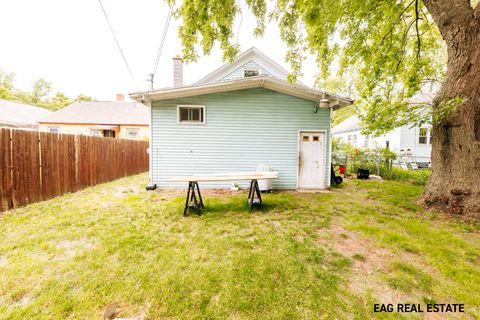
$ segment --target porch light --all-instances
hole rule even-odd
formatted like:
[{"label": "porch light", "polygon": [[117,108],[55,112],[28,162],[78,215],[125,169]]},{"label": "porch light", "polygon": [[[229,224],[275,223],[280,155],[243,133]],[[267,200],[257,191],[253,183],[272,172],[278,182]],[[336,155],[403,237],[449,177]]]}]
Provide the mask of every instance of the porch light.
[{"label": "porch light", "polygon": [[320,100],[319,105],[320,108],[328,108],[330,106],[330,102],[329,100],[324,98],[325,99]]}]

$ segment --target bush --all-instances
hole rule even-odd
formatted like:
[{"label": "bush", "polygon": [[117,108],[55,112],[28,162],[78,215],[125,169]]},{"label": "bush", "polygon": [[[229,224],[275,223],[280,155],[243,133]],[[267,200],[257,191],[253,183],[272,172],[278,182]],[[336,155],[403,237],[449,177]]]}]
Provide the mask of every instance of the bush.
[{"label": "bush", "polygon": [[387,170],[381,167],[380,172],[381,177],[387,180],[406,181],[416,185],[420,185],[425,186],[428,181],[431,171],[431,169],[408,170],[396,167],[393,167]]}]

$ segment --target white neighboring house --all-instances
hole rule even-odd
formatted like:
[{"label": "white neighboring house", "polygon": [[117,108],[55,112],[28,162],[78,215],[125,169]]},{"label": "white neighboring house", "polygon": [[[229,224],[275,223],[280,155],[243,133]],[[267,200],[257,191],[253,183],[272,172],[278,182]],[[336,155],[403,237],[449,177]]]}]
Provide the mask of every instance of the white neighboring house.
[{"label": "white neighboring house", "polygon": [[411,153],[412,162],[430,164],[431,160],[431,140],[432,136],[430,127],[426,125],[422,127],[413,127],[410,125],[405,125],[397,128],[381,136],[367,135],[362,134],[362,124],[358,116],[353,115],[336,126],[332,130],[332,136],[339,138],[344,142],[358,148],[375,148],[379,147],[383,148],[387,147],[399,156]]}]

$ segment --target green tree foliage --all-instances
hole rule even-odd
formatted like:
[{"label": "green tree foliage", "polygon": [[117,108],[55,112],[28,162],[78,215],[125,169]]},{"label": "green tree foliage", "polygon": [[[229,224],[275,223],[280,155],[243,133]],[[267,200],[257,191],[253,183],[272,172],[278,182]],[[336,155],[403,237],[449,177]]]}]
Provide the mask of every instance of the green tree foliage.
[{"label": "green tree foliage", "polygon": [[32,92],[31,90],[30,96],[32,103],[36,104],[40,102],[47,96],[51,93],[52,89],[52,84],[44,79],[40,78],[33,83]]},{"label": "green tree foliage", "polygon": [[16,89],[14,85],[15,73],[5,73],[0,68],[0,98],[37,106],[54,111],[58,110],[76,101],[94,101],[92,97],[81,94],[76,97],[77,98],[72,99],[62,92],[57,92],[52,95],[52,84],[41,77],[33,83],[31,91],[24,91]]},{"label": "green tree foliage", "polygon": [[[408,99],[420,90],[426,81],[443,78],[446,61],[445,49],[438,30],[421,0],[380,1],[376,0],[275,0],[271,10],[268,10],[266,0],[247,0],[246,5],[258,20],[254,35],[262,36],[267,19],[274,21],[279,25],[281,39],[287,44],[288,50],[285,58],[291,65],[292,73],[289,80],[294,81],[301,73],[301,67],[304,56],[307,52],[315,55],[319,69],[319,86],[335,78],[337,92],[346,88],[339,84],[349,84],[351,92],[355,92],[354,98],[358,99],[358,105],[364,109],[363,117],[375,133],[381,133],[408,122],[425,121],[425,106],[415,106],[408,103]],[[209,53],[217,40],[224,51],[224,60],[232,60],[238,52],[238,45],[234,41],[234,19],[241,9],[236,0],[190,0],[182,2],[177,14],[183,21],[180,32],[185,60],[195,61],[200,47],[205,54]]]}]

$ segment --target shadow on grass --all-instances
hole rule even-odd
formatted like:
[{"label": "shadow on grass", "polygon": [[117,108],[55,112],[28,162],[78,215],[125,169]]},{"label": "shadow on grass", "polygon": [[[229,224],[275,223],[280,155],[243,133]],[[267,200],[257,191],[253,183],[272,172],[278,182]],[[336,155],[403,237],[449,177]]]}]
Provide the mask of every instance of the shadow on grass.
[{"label": "shadow on grass", "polygon": [[[227,197],[212,197],[204,198],[205,209],[201,211],[202,216],[206,215],[231,214],[252,214],[259,213],[278,212],[288,210],[293,210],[299,208],[300,196],[287,192],[276,192],[268,194],[262,194],[262,206],[254,205],[250,211],[248,207],[248,196],[246,192],[241,192],[243,193],[230,195]],[[167,211],[170,213],[182,214],[184,209],[185,201],[184,197],[177,197],[169,203]],[[191,216],[197,215],[194,209],[189,209],[188,213]]]}]

